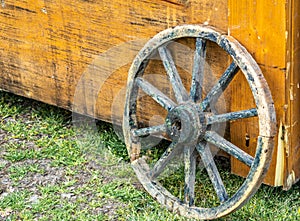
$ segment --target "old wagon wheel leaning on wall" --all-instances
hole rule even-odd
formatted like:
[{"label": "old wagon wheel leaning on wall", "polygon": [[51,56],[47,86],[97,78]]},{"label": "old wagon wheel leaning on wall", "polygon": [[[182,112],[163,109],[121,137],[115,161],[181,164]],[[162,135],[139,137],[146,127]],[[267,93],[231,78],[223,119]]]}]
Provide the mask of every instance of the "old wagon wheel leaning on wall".
[{"label": "old wagon wheel leaning on wall", "polygon": [[[241,207],[256,191],[260,185],[268,167],[271,157],[276,126],[275,111],[269,88],[257,64],[246,50],[232,37],[224,35],[212,28],[206,26],[192,25],[184,25],[162,31],[150,40],[138,54],[133,62],[129,72],[126,96],[126,102],[123,123],[123,128],[126,144],[131,158],[132,164],[138,178],[146,190],[160,203],[170,210],[178,213],[183,216],[201,219],[212,219],[223,216]],[[252,157],[214,131],[212,125],[217,123],[241,119],[251,117],[257,117],[259,132],[257,139],[256,155]],[[222,91],[226,89],[239,70],[242,72],[248,83],[251,90],[255,105],[253,108],[232,112],[219,114],[212,112],[210,106],[219,98]],[[205,144],[211,144],[221,149],[250,167],[248,175],[239,188],[233,193],[227,193],[225,185],[214,160],[210,147]],[[205,56],[208,42],[212,42],[222,48],[232,59],[231,63],[221,76],[215,85],[202,97],[202,84],[204,76],[203,60]],[[183,38],[188,38],[195,41],[194,60],[190,90],[186,90],[179,75],[168,47],[168,43]],[[155,101],[167,111],[165,121],[162,125],[142,126],[139,122],[137,104],[139,90]],[[144,76],[150,57],[157,53],[160,57],[174,93],[175,99],[171,98],[153,85]],[[172,193],[165,188],[165,182],[160,180],[160,176],[166,169],[171,159],[181,153],[183,157],[183,174],[184,190],[182,196]],[[205,199],[197,200],[195,196],[197,186],[196,167],[197,161],[201,161],[210,179],[217,202],[210,206],[202,206]],[[171,141],[168,147],[155,162],[147,163],[147,158],[143,156],[143,145],[140,141],[144,136],[160,134],[167,137]]]}]

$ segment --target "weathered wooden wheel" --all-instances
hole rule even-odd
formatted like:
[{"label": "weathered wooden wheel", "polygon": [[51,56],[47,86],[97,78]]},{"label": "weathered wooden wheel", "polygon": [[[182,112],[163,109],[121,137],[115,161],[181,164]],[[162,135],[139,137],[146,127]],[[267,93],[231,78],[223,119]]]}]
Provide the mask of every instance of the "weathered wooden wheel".
[{"label": "weathered wooden wheel", "polygon": [[[137,55],[129,71],[123,126],[125,140],[135,173],[146,190],[160,203],[170,210],[187,217],[202,219],[215,219],[234,211],[243,205],[256,191],[260,185],[268,167],[271,158],[276,127],[275,111],[269,88],[257,64],[246,50],[232,37],[224,35],[212,28],[206,26],[192,25],[183,25],[163,31],[151,39]],[[211,129],[211,125],[216,123],[247,118],[256,116],[258,119],[259,135],[257,139],[257,149],[254,158]],[[222,114],[215,114],[210,111],[210,104],[219,97],[222,92],[231,81],[240,69],[247,81],[251,90],[256,106],[250,109]],[[227,192],[209,147],[206,143],[211,143],[250,167],[249,174],[236,192],[230,195]],[[209,41],[214,42],[232,57],[232,62],[218,81],[206,95],[203,100],[201,94],[204,68],[203,68],[206,51],[206,45]],[[196,42],[191,86],[189,93],[184,87],[166,43],[185,37],[194,38]],[[137,116],[137,93],[140,89],[168,111],[164,124],[140,129]],[[167,190],[158,179],[172,158],[182,152],[184,161],[184,193],[182,198],[176,197]],[[144,71],[148,63],[149,57],[157,50],[175,94],[175,102],[146,80],[143,76]],[[195,205],[195,189],[196,159],[200,157],[219,201],[214,207],[204,207]],[[147,163],[141,152],[142,146],[140,139],[145,135],[166,134],[171,141],[170,145],[152,167]]]}]

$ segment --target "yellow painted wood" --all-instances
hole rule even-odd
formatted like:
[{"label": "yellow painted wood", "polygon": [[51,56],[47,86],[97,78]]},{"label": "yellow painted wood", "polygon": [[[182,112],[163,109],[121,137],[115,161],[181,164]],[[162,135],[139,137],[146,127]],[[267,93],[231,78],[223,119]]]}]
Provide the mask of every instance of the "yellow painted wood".
[{"label": "yellow painted wood", "polygon": [[[0,57],[1,64],[0,87],[11,92],[58,106],[69,109],[75,104],[75,110],[110,122],[112,114],[116,114],[119,119],[122,115],[123,108],[118,108],[117,113],[111,113],[112,104],[118,102],[116,97],[126,85],[128,69],[136,53],[142,48],[143,44],[158,32],[170,27],[187,23],[205,23],[218,27],[223,30],[227,30],[227,2],[221,1],[212,2],[208,0],[169,0],[141,1],[137,0],[91,1],[70,0],[60,1],[53,0],[49,1],[37,0],[5,0],[0,11],[0,46],[1,50]],[[77,91],[86,93],[83,98],[74,97]],[[82,80],[88,82],[83,91]],[[92,100],[97,96],[97,101]]]},{"label": "yellow painted wood", "polygon": [[288,28],[287,37],[287,50],[286,54],[287,60],[287,84],[286,91],[289,110],[287,118],[288,125],[286,128],[286,135],[288,139],[286,151],[285,174],[286,179],[284,184],[287,189],[290,188],[293,183],[300,179],[300,126],[299,122],[300,118],[300,54],[300,14],[299,16],[300,8],[300,2],[296,0],[290,0],[288,10],[287,24]]},{"label": "yellow painted wood", "polygon": [[[299,81],[299,37],[296,36],[299,31],[299,19],[297,20],[299,9],[299,3],[295,1],[276,0],[276,1],[228,0],[229,20],[229,33],[241,42],[251,53],[260,66],[267,81],[270,87],[275,105],[277,114],[279,138],[278,136],[270,169],[264,182],[271,185],[282,185],[288,189],[299,177],[299,130],[299,91],[296,86]],[[252,143],[251,137],[256,137],[257,133],[257,129],[250,123],[239,128],[234,122],[231,126],[231,137],[233,141],[243,146],[244,149],[250,151],[255,149],[255,139]],[[245,102],[240,100],[240,90],[248,85],[245,81],[238,79],[233,89],[231,107],[233,109],[242,109],[246,106]],[[246,176],[248,169],[233,158],[232,163],[232,171],[237,174]],[[250,148],[243,145],[245,134],[251,134],[250,139]],[[252,95],[246,91],[243,97],[245,98]]]},{"label": "yellow painted wood", "polygon": [[[229,20],[229,33],[243,44],[252,55],[262,69],[264,75],[270,87],[275,104],[278,121],[285,123],[285,92],[286,48],[286,1],[282,0],[274,1],[228,0]],[[243,147],[244,150],[249,151],[253,154],[256,146],[255,137],[257,137],[258,131],[255,124],[247,123],[241,127],[237,126],[233,123],[231,127],[231,137],[233,142]],[[247,82],[241,78],[237,79],[233,89],[231,106],[233,110],[237,109],[244,110],[248,102],[248,98],[252,96],[250,91],[242,91],[243,96],[242,103],[240,98],[242,89],[247,87]],[[270,168],[264,182],[271,185],[275,185],[276,165],[277,157],[282,157],[276,154],[281,152],[275,148],[274,155]],[[232,172],[244,176],[248,174],[248,168],[244,166],[236,160],[232,158]],[[245,137],[248,135],[250,139],[250,143],[248,147],[245,146]],[[284,182],[281,181],[280,186]]]}]

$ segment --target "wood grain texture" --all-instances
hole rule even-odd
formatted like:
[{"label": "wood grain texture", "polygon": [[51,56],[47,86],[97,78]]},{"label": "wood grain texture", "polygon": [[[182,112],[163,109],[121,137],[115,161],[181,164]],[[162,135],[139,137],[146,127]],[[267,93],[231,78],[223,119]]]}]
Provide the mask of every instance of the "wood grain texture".
[{"label": "wood grain texture", "polygon": [[[218,27],[223,30],[227,30],[227,3],[222,1],[213,2],[206,0],[202,1],[196,0],[187,1],[183,0],[169,0],[141,1],[135,0],[121,1],[117,0],[113,1],[94,1],[68,0],[64,1],[4,0],[0,12],[0,59],[1,65],[0,88],[14,93],[68,109],[73,109],[79,112],[99,118],[103,120],[110,121],[114,118],[120,119],[122,115],[122,91],[126,84],[128,70],[133,58],[147,40],[158,32],[172,26],[188,23],[207,23]],[[118,111],[113,113],[112,108]],[[111,105],[116,104],[116,109]]]},{"label": "wood grain texture", "polygon": [[[286,48],[285,40],[286,22],[285,1],[278,1],[276,3],[269,1],[246,1],[228,0],[229,12],[229,30],[230,34],[243,44],[252,55],[263,70],[263,73],[266,78],[271,90],[275,104],[277,116],[277,120],[285,122],[285,113],[283,108],[285,104],[285,76],[286,60],[285,56]],[[231,138],[233,143],[235,143],[248,153],[254,155],[256,147],[256,138],[258,134],[258,129],[253,119],[247,119],[241,124],[231,123]],[[241,78],[236,79],[232,93],[231,109],[236,110],[241,110],[248,109],[251,104],[249,100],[253,95],[245,88],[249,87],[245,79]],[[276,169],[276,163],[277,149],[275,149],[270,168],[264,182],[271,185],[275,184],[274,180]],[[232,159],[232,173],[247,176],[249,169],[239,161]]]},{"label": "wood grain texture", "polygon": [[[282,185],[288,189],[295,180],[299,178],[299,126],[298,122],[299,118],[299,100],[298,96],[299,90],[296,85],[299,80],[299,43],[297,35],[299,32],[299,21],[296,19],[299,11],[299,3],[295,1],[244,1],[228,0],[229,12],[229,30],[230,34],[240,41],[252,54],[255,59],[260,66],[271,90],[276,109],[278,124],[278,128],[280,136],[277,139],[276,147],[268,174],[264,182],[271,185]],[[236,142],[251,153],[255,148],[255,138],[258,132],[254,125],[250,122],[246,122],[241,127],[234,125],[237,123],[231,123],[231,135],[233,142]],[[236,79],[232,95],[232,100],[231,105],[232,109],[245,109],[247,106],[246,101],[251,94],[243,90],[247,85],[246,81],[242,79]],[[246,166],[233,159],[232,162],[232,171],[237,174],[246,176],[248,170]]]},{"label": "wood grain texture", "polygon": [[287,120],[288,122],[287,132],[288,142],[286,154],[286,175],[285,186],[287,189],[290,188],[293,183],[300,179],[300,126],[299,122],[300,116],[300,53],[300,14],[299,16],[300,8],[300,2],[295,0],[290,0],[289,3],[290,7],[289,8],[287,20],[288,32],[289,37],[287,43],[288,46],[286,54],[287,58],[287,86],[286,88],[287,100],[290,108],[289,108]]}]

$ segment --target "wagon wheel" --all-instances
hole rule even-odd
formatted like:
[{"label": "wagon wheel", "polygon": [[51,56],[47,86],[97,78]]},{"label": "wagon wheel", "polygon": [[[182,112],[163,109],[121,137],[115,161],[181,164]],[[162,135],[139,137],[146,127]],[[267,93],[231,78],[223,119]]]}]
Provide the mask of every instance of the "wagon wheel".
[{"label": "wagon wheel", "polygon": [[[256,191],[260,185],[268,167],[271,158],[276,125],[274,106],[268,86],[257,64],[246,50],[232,37],[224,35],[210,27],[194,25],[184,25],[163,31],[151,39],[138,54],[132,64],[129,73],[127,88],[125,109],[123,123],[123,130],[126,144],[135,173],[146,190],[160,203],[170,210],[190,218],[211,219],[221,217],[241,207]],[[210,106],[213,101],[219,98],[221,93],[231,81],[240,69],[249,84],[255,103],[255,108],[222,114],[215,114],[210,111]],[[255,157],[251,156],[211,129],[215,123],[237,120],[254,116],[258,117],[259,134],[257,141],[257,147]],[[214,160],[210,149],[205,143],[211,143],[250,167],[248,175],[238,190],[232,195],[227,194],[224,184]],[[204,73],[203,62],[206,52],[206,45],[209,41],[214,42],[231,56],[233,61],[222,75],[218,81],[206,95],[203,100],[201,96],[201,85]],[[167,46],[168,42],[184,37],[194,38],[196,42],[191,86],[189,94],[183,84]],[[139,128],[139,122],[136,116],[137,108],[137,94],[139,90],[143,91],[168,112],[165,123],[161,125]],[[196,155],[200,156],[219,201],[218,205],[207,208],[194,206],[195,187]],[[158,179],[172,158],[179,153],[183,153],[184,159],[184,195],[181,199],[171,194]],[[142,76],[148,63],[149,58],[154,52],[158,52],[165,68],[169,81],[172,86],[176,100],[174,101],[148,81]],[[140,141],[143,136],[156,134],[167,134],[172,143],[154,164],[154,166],[150,166],[142,156],[141,151],[143,147]]]}]

